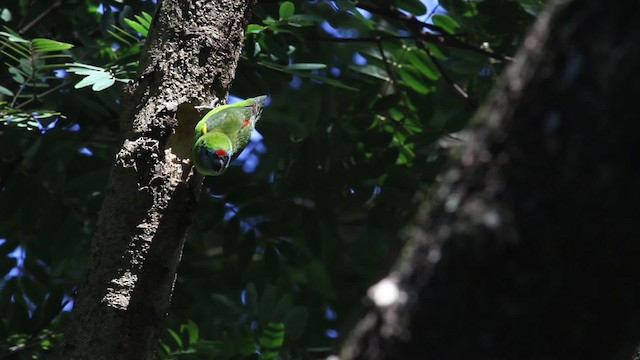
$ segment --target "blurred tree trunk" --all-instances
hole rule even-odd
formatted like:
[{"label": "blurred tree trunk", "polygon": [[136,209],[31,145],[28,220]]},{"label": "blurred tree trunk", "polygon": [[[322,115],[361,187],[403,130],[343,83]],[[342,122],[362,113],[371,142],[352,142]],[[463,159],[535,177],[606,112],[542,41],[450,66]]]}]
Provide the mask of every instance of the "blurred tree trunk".
[{"label": "blurred tree trunk", "polygon": [[212,1],[164,0],[154,20],[140,64],[139,77],[125,92],[122,117],[124,141],[115,161],[93,242],[90,256],[66,336],[65,359],[150,359],[158,343],[168,306],[187,229],[191,221],[202,177],[194,175],[189,162],[189,153],[194,125],[198,118],[192,106],[210,101],[212,96],[225,98],[232,82],[243,41],[244,31],[254,4],[254,0],[220,0]]},{"label": "blurred tree trunk", "polygon": [[514,62],[505,73],[492,97],[478,114],[478,125],[469,132],[469,141],[429,203],[404,233],[407,244],[395,270],[369,292],[381,305],[385,293],[391,305],[372,306],[344,344],[340,359],[601,359],[631,359],[640,338],[640,123],[638,112],[640,84],[640,3],[596,0],[559,1],[542,13],[530,32]]}]

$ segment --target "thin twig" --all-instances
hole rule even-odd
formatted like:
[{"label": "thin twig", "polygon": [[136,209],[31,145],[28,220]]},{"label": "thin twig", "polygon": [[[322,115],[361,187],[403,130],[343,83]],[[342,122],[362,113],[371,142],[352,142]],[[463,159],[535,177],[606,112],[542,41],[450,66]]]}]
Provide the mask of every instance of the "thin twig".
[{"label": "thin twig", "polygon": [[380,54],[382,59],[385,66],[385,69],[390,78],[393,85],[396,85],[396,80],[394,75],[390,67],[390,66],[389,62],[384,52],[384,50],[382,44],[382,39],[377,39],[376,43]]},{"label": "thin twig", "polygon": [[449,76],[446,71],[442,66],[426,47],[420,42],[416,40],[416,45],[427,54],[427,55],[434,64],[442,76],[445,81],[465,102],[473,111],[477,108],[477,104],[462,87],[453,81]]},{"label": "thin twig", "polygon": [[[65,81],[60,84],[44,92],[39,95],[39,99],[53,92],[58,90],[63,87],[70,84],[70,82],[69,81]],[[18,109],[22,108],[22,107],[27,105],[35,100],[34,98],[31,98],[20,104],[19,104],[14,108]]]},{"label": "thin twig", "polygon": [[18,31],[19,34],[22,34],[29,30],[30,28],[34,26],[44,18],[51,12],[62,5],[62,0],[57,0],[33,20]]},{"label": "thin twig", "polygon": [[18,90],[14,96],[9,106],[13,108],[19,96],[26,87],[25,83],[29,83],[32,79],[33,78],[31,74],[21,86],[19,86]]}]

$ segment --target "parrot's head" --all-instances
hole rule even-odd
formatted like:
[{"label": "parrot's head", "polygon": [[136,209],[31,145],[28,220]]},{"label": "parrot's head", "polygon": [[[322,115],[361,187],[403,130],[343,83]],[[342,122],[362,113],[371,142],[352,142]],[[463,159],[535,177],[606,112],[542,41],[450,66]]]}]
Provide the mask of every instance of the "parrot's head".
[{"label": "parrot's head", "polygon": [[229,137],[222,133],[216,132],[208,133],[200,137],[195,144],[193,150],[193,157],[195,165],[201,174],[209,176],[221,175],[229,166],[233,153],[233,146]]}]

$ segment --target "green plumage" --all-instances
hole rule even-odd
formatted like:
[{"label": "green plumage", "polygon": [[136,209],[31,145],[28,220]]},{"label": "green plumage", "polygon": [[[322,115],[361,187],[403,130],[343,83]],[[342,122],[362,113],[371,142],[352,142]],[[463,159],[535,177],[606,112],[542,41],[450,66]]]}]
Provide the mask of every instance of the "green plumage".
[{"label": "green plumage", "polygon": [[235,159],[242,151],[248,143],[256,123],[260,117],[266,96],[260,96],[232,104],[217,107],[208,112],[197,124],[195,128],[193,152],[192,156],[194,164],[201,174],[213,176],[222,174],[227,168],[231,160]]}]

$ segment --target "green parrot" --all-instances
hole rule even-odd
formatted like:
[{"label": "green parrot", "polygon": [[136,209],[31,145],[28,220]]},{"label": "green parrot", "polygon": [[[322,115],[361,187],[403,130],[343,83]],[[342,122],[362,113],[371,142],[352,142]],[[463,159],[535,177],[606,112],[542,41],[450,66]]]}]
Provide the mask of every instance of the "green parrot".
[{"label": "green parrot", "polygon": [[252,132],[262,112],[266,96],[259,96],[231,104],[217,107],[209,111],[196,125],[192,157],[195,166],[201,174],[211,176],[220,175],[227,169],[231,161],[239,155],[248,143]]}]

